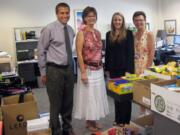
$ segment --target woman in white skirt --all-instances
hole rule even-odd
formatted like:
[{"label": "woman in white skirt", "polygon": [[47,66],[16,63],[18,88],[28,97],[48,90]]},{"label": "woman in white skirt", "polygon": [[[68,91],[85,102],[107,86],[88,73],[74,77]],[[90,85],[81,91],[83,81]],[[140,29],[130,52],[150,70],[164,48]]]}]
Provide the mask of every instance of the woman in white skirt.
[{"label": "woman in white skirt", "polygon": [[95,8],[91,7],[86,7],[83,11],[82,15],[83,21],[86,25],[84,29],[80,30],[77,35],[76,42],[76,46],[78,61],[79,68],[78,69],[78,74],[77,89],[75,97],[74,117],[78,119],[85,119],[86,121],[86,127],[91,131],[97,131],[101,127],[95,122],[101,118],[105,117],[109,112],[106,90],[103,67],[102,62],[102,54],[101,56],[102,49],[102,45],[100,32],[94,28],[94,24],[96,23],[97,19],[97,13]]}]

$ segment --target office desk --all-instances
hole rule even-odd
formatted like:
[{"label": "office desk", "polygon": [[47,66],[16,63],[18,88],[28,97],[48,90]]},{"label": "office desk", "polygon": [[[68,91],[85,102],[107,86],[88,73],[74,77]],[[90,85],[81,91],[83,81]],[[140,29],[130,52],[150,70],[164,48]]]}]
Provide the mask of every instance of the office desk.
[{"label": "office desk", "polygon": [[[24,82],[27,86],[38,87],[38,83],[37,80],[40,75],[40,73],[38,65],[38,60],[34,59],[30,60],[19,61],[17,62],[18,66],[18,73],[21,78],[23,78]],[[77,57],[75,56],[73,56],[73,72],[75,77],[77,77]]]},{"label": "office desk", "polygon": [[162,64],[166,64],[169,60],[170,59],[169,56],[171,56],[175,55],[175,53],[173,49],[157,49],[155,52],[155,62],[156,60],[155,64],[157,61],[158,64],[156,65]]}]

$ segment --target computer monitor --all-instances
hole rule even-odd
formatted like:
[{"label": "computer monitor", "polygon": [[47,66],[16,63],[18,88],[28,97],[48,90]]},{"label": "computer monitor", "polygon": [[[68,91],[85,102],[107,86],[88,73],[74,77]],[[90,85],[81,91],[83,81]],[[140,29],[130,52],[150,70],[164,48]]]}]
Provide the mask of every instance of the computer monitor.
[{"label": "computer monitor", "polygon": [[180,45],[180,35],[174,35],[174,45]]}]

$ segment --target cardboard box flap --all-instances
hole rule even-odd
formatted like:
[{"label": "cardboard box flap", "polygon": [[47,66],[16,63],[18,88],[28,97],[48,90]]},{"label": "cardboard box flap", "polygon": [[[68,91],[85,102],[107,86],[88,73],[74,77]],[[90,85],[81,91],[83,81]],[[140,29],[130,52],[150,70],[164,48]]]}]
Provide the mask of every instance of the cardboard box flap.
[{"label": "cardboard box flap", "polygon": [[[4,105],[6,105],[17,104],[19,101],[19,95],[13,95],[15,96],[11,96],[3,98]],[[32,93],[28,93],[24,95],[24,102],[28,102],[35,101],[35,99]]]},{"label": "cardboard box flap", "polygon": [[135,123],[138,125],[142,126],[143,127],[148,127],[153,126],[153,115],[148,115],[144,116],[133,121]]},{"label": "cardboard box flap", "polygon": [[158,82],[162,80],[163,79],[161,79],[155,78],[157,79],[144,80],[139,80],[134,82],[135,85],[138,85],[140,83],[142,86],[150,88],[151,83]]},{"label": "cardboard box flap", "polygon": [[154,72],[149,70],[145,70],[144,73],[144,75],[152,75],[158,77],[156,78],[160,78],[166,80],[170,80],[174,78],[175,76],[166,75]]},{"label": "cardboard box flap", "polygon": [[153,84],[160,86],[167,85],[171,84],[176,83],[176,80],[163,80],[165,81],[154,82]]},{"label": "cardboard box flap", "polygon": [[[26,114],[27,115],[23,118],[26,120],[31,120],[38,117],[37,104],[36,102],[28,102],[26,103],[22,103],[22,105],[20,106],[16,105],[18,104],[13,104],[9,106],[8,105],[6,106],[2,106],[3,115],[7,115],[6,114],[12,118],[12,120],[15,120],[15,117],[13,118],[14,115],[17,114],[22,111],[23,113],[23,110],[27,110],[26,106],[27,107],[31,107],[28,109],[30,111],[24,111]],[[12,114],[8,113],[10,112],[13,111],[13,112]]]},{"label": "cardboard box flap", "polygon": [[179,94],[180,93],[180,89],[178,85],[178,87],[167,88],[163,86],[169,85],[176,84],[177,87],[177,80],[165,80],[167,81],[163,81],[156,83],[152,83],[151,88],[152,86],[155,87],[160,87],[164,88],[160,90],[166,90],[178,93]]}]

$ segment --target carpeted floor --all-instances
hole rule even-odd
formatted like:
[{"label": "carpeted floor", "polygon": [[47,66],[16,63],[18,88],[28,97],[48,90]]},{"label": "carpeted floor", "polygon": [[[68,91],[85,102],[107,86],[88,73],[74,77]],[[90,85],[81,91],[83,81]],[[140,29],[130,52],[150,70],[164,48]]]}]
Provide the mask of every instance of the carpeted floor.
[{"label": "carpeted floor", "polygon": [[[35,95],[38,105],[38,108],[40,113],[45,112],[49,112],[49,102],[48,97],[46,92],[46,88],[39,88],[37,89],[33,89],[33,91]],[[112,98],[108,97],[109,106],[110,110],[110,114],[106,117],[100,120],[99,122],[102,127],[103,127],[102,131],[103,131],[111,127],[112,127],[112,125],[114,118],[114,103]],[[73,119],[72,123],[74,130],[75,131],[77,135],[90,135],[90,133],[85,127],[85,121],[83,120],[79,120]],[[133,104],[132,113],[132,119],[136,118],[138,115],[139,111],[139,107],[135,104]]]}]

